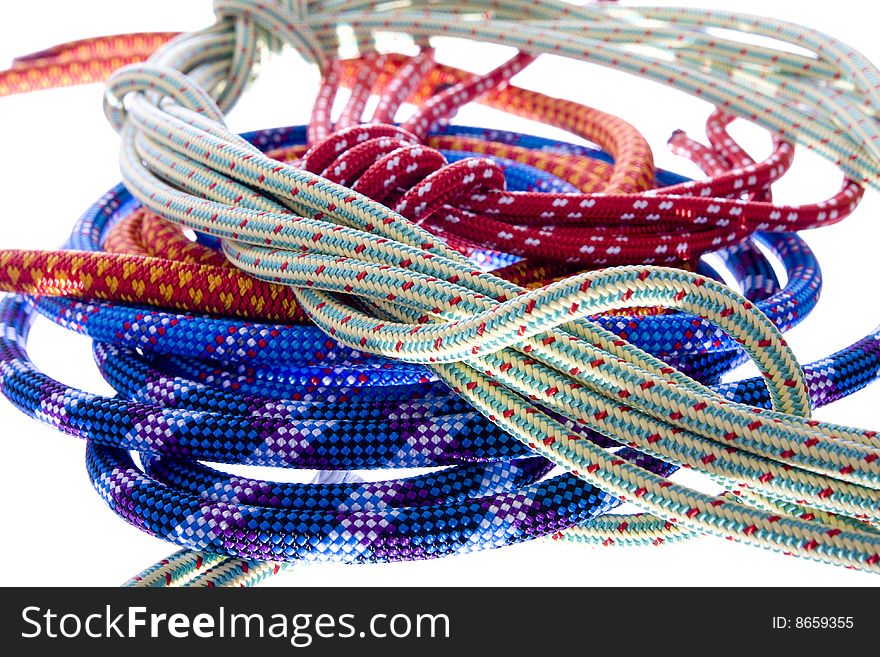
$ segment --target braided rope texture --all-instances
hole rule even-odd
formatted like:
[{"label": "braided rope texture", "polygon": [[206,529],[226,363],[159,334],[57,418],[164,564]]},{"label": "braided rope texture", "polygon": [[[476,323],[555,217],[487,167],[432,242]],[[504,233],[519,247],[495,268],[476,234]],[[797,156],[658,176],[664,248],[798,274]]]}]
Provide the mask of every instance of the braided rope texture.
[{"label": "braided rope texture", "polygon": [[[430,381],[444,381],[497,426],[499,447],[509,433],[530,449],[573,471],[569,490],[555,478],[535,485],[555,506],[580,489],[583,521],[609,509],[613,498],[634,499],[660,517],[638,517],[636,534],[708,532],[827,561],[875,570],[880,559],[871,522],[876,506],[876,434],[809,421],[808,381],[773,324],[749,301],[702,276],[657,268],[626,267],[568,276],[532,291],[480,271],[411,222],[449,206],[452,192],[462,205],[457,212],[437,215],[446,223],[469,226],[474,211],[507,223],[533,216],[564,222],[573,216],[550,209],[594,200],[565,190],[512,192],[503,188],[509,177],[498,163],[468,157],[435,171],[391,203],[401,215],[375,202],[368,169],[351,189],[339,186],[331,171],[340,159],[318,166],[320,144],[304,155],[302,167],[280,165],[225,128],[213,98],[180,73],[203,63],[183,38],[146,65],[117,72],[108,86],[108,117],[123,134],[122,175],[135,197],[152,213],[221,239],[224,254],[234,264],[267,283],[287,283],[299,310],[357,358],[366,353],[429,367]],[[257,560],[324,558],[334,549],[322,542],[331,526],[251,538],[269,529],[262,510],[218,498],[209,504],[192,495],[169,493],[135,468],[118,446],[207,459],[199,427],[190,426],[182,440],[164,441],[166,421],[146,420],[147,437],[108,433],[107,445],[89,444],[89,469],[96,487],[118,513],[188,547]],[[733,404],[584,318],[621,309],[657,306],[680,309],[712,322],[761,366],[772,413]],[[774,213],[787,214],[789,231],[844,217],[861,197],[860,185],[847,181],[837,197],[812,209],[772,207],[765,187],[788,167],[791,146],[779,140],[772,160],[760,167],[732,150],[721,155],[736,169],[719,188],[683,183],[682,190],[708,196],[741,187],[744,171],[764,171],[752,184],[750,229],[730,236],[731,245],[755,227],[766,231]],[[524,54],[488,75],[436,95],[405,126],[416,130],[413,142],[397,128],[384,135],[352,126],[328,136],[325,144],[396,137],[411,156],[441,108],[503,81],[531,60]],[[723,483],[749,482],[741,500],[699,494],[665,479],[666,471],[631,453],[611,452],[572,429],[569,420],[672,464],[699,466]],[[276,3],[216,2],[220,16],[237,15],[236,30],[248,32],[254,23],[295,45],[327,72],[335,65],[321,53],[322,26],[293,37]],[[371,560],[390,548],[376,528],[389,517],[354,510],[347,529],[333,544],[345,560]],[[646,175],[621,182],[601,210],[618,221],[643,220],[676,208],[672,194],[628,195],[627,185],[645,185]],[[54,267],[73,269],[75,262],[39,260],[40,276],[20,279],[25,292],[68,296],[85,269],[58,276]],[[21,301],[4,313],[5,323],[17,327],[9,357],[12,387],[31,376],[22,349],[30,315]],[[554,529],[543,510],[503,533],[472,530],[484,543],[497,545]],[[815,302],[817,269],[808,265],[793,285],[803,289],[775,308],[782,323],[796,321],[804,298]],[[698,212],[713,212],[741,218],[741,201],[705,199],[695,196]],[[832,60],[864,90],[873,69],[857,69],[854,56]],[[395,27],[423,36],[445,7],[413,24],[395,14]],[[499,21],[482,26],[479,38],[491,38],[521,3],[512,2],[497,9]],[[42,416],[72,434],[96,429],[78,425],[66,411]],[[522,510],[515,499],[503,499],[479,524]],[[107,278],[81,297],[130,301],[135,298],[114,297]],[[85,407],[60,389],[45,388],[59,409]],[[138,92],[156,88],[179,103],[157,106]],[[40,254],[23,254],[5,264],[14,271],[33,266]],[[425,518],[408,507],[394,511],[395,521],[418,523]],[[246,427],[234,427],[249,460],[256,457]],[[291,463],[285,449],[249,462]],[[520,255],[549,255],[491,243],[489,247]],[[735,398],[761,395],[745,386],[726,389]],[[230,276],[229,268],[218,262],[203,275]],[[812,133],[790,128],[785,135],[811,143]],[[404,559],[445,553],[428,547],[426,552],[402,552]],[[185,517],[170,517],[147,509],[179,508]],[[797,257],[797,242],[782,240],[778,247]],[[578,25],[566,4],[564,32]],[[676,342],[671,351],[692,358],[689,346]],[[376,74],[362,78],[380,84],[376,61],[364,61]],[[533,113],[535,105],[521,99],[509,105]],[[242,567],[213,568],[221,580]],[[642,323],[676,321],[677,315],[658,315]],[[810,520],[796,511],[805,504],[818,511]],[[859,164],[847,157],[846,173],[855,178]],[[589,181],[614,176],[595,166]],[[500,452],[498,458],[524,457],[533,451]],[[453,232],[467,244],[485,235]],[[345,153],[347,166],[357,161],[356,146]],[[96,399],[99,414],[119,413]],[[720,161],[707,157],[704,166],[721,171]],[[553,2],[525,13],[559,10]],[[516,211],[507,217],[496,212],[498,203]],[[654,178],[646,157],[634,160]],[[349,3],[351,11],[367,9],[372,3]],[[844,138],[822,148],[848,148]],[[221,456],[242,459],[242,451],[226,451]],[[259,430],[276,436],[281,429],[273,425]],[[840,48],[830,40],[818,53]],[[748,289],[758,293],[764,283],[755,280]],[[360,296],[360,306],[339,295]],[[735,246],[728,257],[743,263]],[[726,111],[738,108],[728,101],[719,103]],[[754,112],[750,119],[775,122]],[[478,514],[470,505],[460,517]],[[614,8],[603,18],[618,21]],[[690,259],[690,247],[675,256]],[[147,465],[148,476],[163,469]],[[871,174],[858,179],[873,185]]]}]

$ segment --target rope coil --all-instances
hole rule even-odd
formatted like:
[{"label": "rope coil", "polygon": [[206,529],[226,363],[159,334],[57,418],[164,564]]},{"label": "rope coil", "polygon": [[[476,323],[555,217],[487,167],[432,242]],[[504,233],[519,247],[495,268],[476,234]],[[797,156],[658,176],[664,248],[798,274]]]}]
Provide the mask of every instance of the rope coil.
[{"label": "rope coil", "polygon": [[[479,517],[504,529],[491,534],[474,527],[473,540],[495,546],[545,533],[593,541],[626,524],[621,542],[680,538],[705,532],[824,561],[875,571],[880,569],[876,516],[880,468],[876,433],[810,421],[810,381],[772,322],[753,302],[702,275],[655,267],[617,267],[573,275],[532,290],[474,268],[462,252],[485,233],[464,233],[475,215],[513,227],[529,246],[569,241],[566,222],[599,219],[594,236],[605,254],[578,247],[584,262],[613,265],[622,249],[609,240],[638,242],[642,224],[673,229],[719,215],[703,243],[682,239],[668,261],[686,261],[706,250],[734,244],[754,230],[796,230],[839,220],[851,212],[876,176],[875,122],[857,120],[876,113],[875,69],[838,43],[775,21],[748,27],[815,47],[822,61],[809,72],[840,92],[825,99],[804,89],[802,56],[773,54],[759,47],[746,55],[784,79],[782,104],[734,79],[720,81],[679,65],[626,53],[620,43],[661,43],[687,33],[676,61],[703,47],[721,68],[737,60],[727,41],[707,42],[694,26],[742,26],[735,13],[639,11],[666,26],[646,32],[615,7],[575,8],[562,3],[496,2],[485,20],[454,21],[444,12],[471,11],[488,3],[434,3],[425,15],[364,2],[283,3],[215,2],[220,22],[215,30],[174,41],[146,64],[129,66],[110,77],[107,96],[108,117],[123,137],[120,162],[126,187],[148,212],[218,239],[229,262],[266,283],[280,309],[242,308],[244,317],[280,318],[296,308],[352,354],[370,354],[429,366],[429,381],[401,380],[403,387],[442,381],[496,426],[446,461],[428,456],[430,442],[383,464],[440,464],[481,452],[484,437],[497,451],[476,469],[484,474],[494,458],[531,458],[520,480],[515,467],[502,470],[512,483],[447,501],[451,518]],[[453,163],[421,143],[437,120],[478,95],[524,107],[536,100],[507,83],[533,56],[521,53],[501,68],[438,93],[402,129],[391,126],[346,127],[329,132],[329,100],[349,73],[334,61],[332,26],[350,23],[358,35],[391,28],[423,37],[433,33],[461,34],[610,63],[693,90],[721,106],[700,162],[716,176],[707,183],[685,183],[658,191],[617,179],[614,194],[506,191],[507,173],[497,161],[466,157]],[[186,440],[161,438],[172,414],[144,415],[134,435],[100,434],[62,414],[43,416],[64,430],[89,436],[89,474],[104,499],[121,515],[187,548],[264,562],[253,577],[277,571],[276,561],[341,558],[358,562],[379,559],[394,545],[401,559],[449,554],[448,545],[421,551],[407,544],[407,535],[372,528],[419,521],[421,509],[407,506],[379,512],[354,506],[339,530],[315,507],[306,523],[286,509],[302,491],[291,492],[272,513],[227,488],[207,500],[199,492],[224,477],[206,470],[182,471],[156,457],[140,472],[120,446],[186,458],[218,457],[206,447],[215,419],[195,413]],[[320,139],[297,165],[274,159],[225,127],[221,116],[241,91],[251,57],[227,60],[230,35],[249,43],[254,26],[297,48],[326,73],[310,136]],[[772,411],[730,401],[585,317],[641,307],[675,308],[713,323],[760,366],[766,390],[735,384],[720,388],[729,399],[768,402]],[[837,196],[816,206],[784,207],[771,204],[768,188],[791,164],[791,144],[778,138],[771,159],[757,164],[721,135],[733,111],[839,159],[848,179]],[[311,441],[289,438],[283,422],[235,429],[238,445],[218,456],[280,465],[344,467],[365,462],[355,447],[346,461],[326,426],[337,461],[298,460]],[[33,376],[23,349],[30,317],[21,301],[5,304],[4,321],[18,329],[6,347],[6,394]],[[379,116],[390,119],[416,86],[382,73],[396,58],[364,58],[362,87],[388,88]],[[181,557],[140,576],[139,583],[184,581],[209,562],[217,582],[235,581],[233,562]],[[704,495],[671,481],[667,464],[699,468],[736,495]],[[221,277],[218,298],[230,297],[245,279],[214,259],[209,264],[177,266],[176,276]],[[64,282],[32,278],[11,289],[70,297]],[[620,500],[632,500],[656,516],[597,518]],[[418,79],[435,75],[429,49],[402,68]],[[573,261],[572,254],[492,244],[496,250]],[[102,345],[98,352],[109,373],[126,361],[124,353]],[[359,121],[366,95],[361,90],[343,114],[343,124]],[[786,313],[770,282],[766,293],[774,322]],[[574,474],[538,482],[549,461]],[[816,116],[808,123],[789,95],[793,89]],[[434,237],[438,213],[456,251]],[[125,255],[132,269],[151,265],[150,255]],[[654,165],[643,157],[634,157],[644,182]],[[255,540],[279,516],[286,529]],[[138,415],[141,407],[119,403],[111,413]],[[217,65],[201,51],[207,40],[217,45]],[[547,516],[561,498],[571,501],[553,522]],[[57,388],[60,406],[84,403]],[[146,287],[133,298],[89,291],[119,301],[144,299]],[[393,164],[410,177],[379,176]],[[700,151],[679,134],[676,148]],[[31,271],[40,254],[19,256]],[[757,295],[768,277],[748,283]],[[173,491],[158,483],[163,478],[180,484]],[[836,86],[844,75],[857,91]],[[590,39],[577,35],[589,23]],[[7,271],[18,263],[5,254]]]}]

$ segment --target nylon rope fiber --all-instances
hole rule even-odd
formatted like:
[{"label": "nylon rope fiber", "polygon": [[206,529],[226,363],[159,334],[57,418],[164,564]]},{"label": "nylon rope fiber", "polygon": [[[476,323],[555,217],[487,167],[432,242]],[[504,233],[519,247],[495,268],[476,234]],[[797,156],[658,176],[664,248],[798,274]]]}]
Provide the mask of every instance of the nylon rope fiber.
[{"label": "nylon rope fiber", "polygon": [[[726,13],[573,6],[557,2],[445,3],[395,8],[363,2],[215,2],[218,25],[193,36],[139,35],[134,43],[166,44],[146,62],[117,70],[108,82],[106,114],[121,135],[124,188],[114,189],[80,220],[67,246],[72,253],[2,252],[4,289],[33,295],[3,301],[2,390],[20,409],[88,441],[88,473],[103,499],[129,522],[189,549],[142,573],[135,584],[251,584],[298,560],[366,561],[427,558],[550,535],[567,540],[623,544],[669,541],[707,533],[864,570],[878,570],[876,433],[810,420],[810,409],[866,384],[878,373],[875,335],[831,356],[851,373],[828,386],[828,360],[802,369],[779,333],[803,318],[817,300],[820,277],[813,255],[791,231],[840,221],[856,207],[864,185],[876,186],[876,72],[862,57],[830,38],[787,24]],[[485,76],[437,66],[425,38],[450,32],[617,66],[710,98],[720,109],[709,119],[709,148],[678,133],[670,145],[701,164],[710,179],[690,182],[653,168],[650,149],[635,129],[611,116],[518,88],[508,80],[535,57],[524,52]],[[286,129],[237,136],[226,129],[221,116],[243,91],[261,47],[283,41],[322,69],[324,80],[308,130]],[[34,311],[96,338],[94,356],[120,397],[106,400],[68,388],[35,370],[24,349]],[[336,469],[452,465],[437,472],[379,485],[354,482],[302,485],[250,481],[207,468],[197,460]],[[822,203],[795,207],[774,205],[768,187],[789,168],[795,140],[836,161],[846,177],[839,194]],[[475,100],[561,126],[604,147],[611,155],[541,138],[436,123],[465,103]],[[817,60],[757,46],[742,55],[732,42],[705,37],[706,26],[747,29],[813,48]],[[775,130],[774,152],[766,162],[752,162],[724,132],[735,114]],[[372,28],[412,34],[423,49],[414,59],[370,51]],[[706,473],[732,494],[705,495],[667,478],[683,464]],[[88,41],[22,59],[46,70],[89,57]],[[337,23],[353,26],[364,56],[342,63],[335,59]],[[760,367],[762,380],[719,385],[718,377],[747,355]],[[751,301],[721,283],[699,255],[717,250]],[[622,47],[681,41],[672,64]],[[741,57],[778,87],[768,95],[755,79],[728,75]],[[339,84],[353,87],[350,103],[333,125],[328,108]],[[14,68],[3,79],[9,91],[27,90],[43,81]],[[787,282],[781,286],[756,243],[773,250],[786,266]],[[142,59],[150,48],[110,39],[120,51],[103,57]],[[358,125],[371,91],[380,95],[375,124]],[[408,97],[420,106],[400,127],[388,124]],[[634,501],[651,515],[608,514],[622,500]],[[169,221],[199,231],[199,243],[188,243]],[[694,51],[713,62],[712,75],[693,68]],[[633,20],[640,13],[664,26],[646,30]],[[107,73],[87,66],[82,82]],[[554,463],[570,473],[544,478]],[[142,471],[127,450],[141,453]]]}]

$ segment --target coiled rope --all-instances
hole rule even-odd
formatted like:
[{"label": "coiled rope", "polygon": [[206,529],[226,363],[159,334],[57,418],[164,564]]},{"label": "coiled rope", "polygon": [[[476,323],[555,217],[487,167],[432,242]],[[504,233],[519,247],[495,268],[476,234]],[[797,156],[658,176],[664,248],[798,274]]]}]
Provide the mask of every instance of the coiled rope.
[{"label": "coiled rope", "polygon": [[[389,210],[356,193],[266,157],[210,119],[220,119],[211,99],[169,69],[128,69],[111,82],[111,115],[124,130],[123,170],[127,185],[145,206],[160,215],[223,238],[225,255],[245,270],[268,281],[294,284],[296,299],[314,321],[338,341],[356,350],[425,364],[497,424],[535,450],[576,471],[579,477],[623,498],[634,499],[663,518],[638,517],[644,531],[709,531],[807,556],[873,569],[877,565],[876,542],[869,524],[876,503],[875,435],[807,421],[809,406],[799,368],[774,328],[749,302],[706,279],[672,270],[627,267],[577,275],[531,292],[473,269],[463,258]],[[721,401],[716,395],[580,317],[630,306],[676,307],[718,323],[763,367],[775,409],[791,414],[761,412]],[[275,546],[267,552],[235,533],[261,521],[251,508],[178,496],[200,514],[176,525],[177,539],[186,546],[257,559],[299,559],[316,546]],[[697,464],[729,486],[746,480],[752,489],[743,497],[769,511],[689,491],[583,439],[528,400],[613,438],[622,436],[651,455],[676,463]],[[112,451],[90,444],[92,471],[108,475],[96,484],[118,510],[162,492]],[[211,180],[206,201],[175,189],[154,174],[196,192],[157,166],[143,168],[150,148],[168,153]],[[182,103],[157,106],[136,94],[130,98],[123,124],[118,100],[122,89],[163,88]],[[812,521],[787,515],[800,504],[835,514]],[[472,162],[461,174],[492,177],[494,167]],[[367,305],[355,307],[330,293],[361,296]],[[264,191],[264,198],[242,198],[242,184]],[[220,526],[225,535],[200,536],[206,527]],[[295,220],[288,208],[308,218]]]}]

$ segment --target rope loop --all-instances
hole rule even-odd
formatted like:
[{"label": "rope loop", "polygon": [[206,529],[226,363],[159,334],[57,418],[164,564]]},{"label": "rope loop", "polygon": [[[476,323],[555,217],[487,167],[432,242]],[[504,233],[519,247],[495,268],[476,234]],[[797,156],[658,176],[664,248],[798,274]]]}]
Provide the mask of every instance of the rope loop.
[{"label": "rope loop", "polygon": [[335,132],[306,152],[301,167],[339,184],[351,186],[353,190],[387,205],[411,221],[422,222],[444,207],[453,206],[459,199],[469,197],[483,190],[505,191],[504,171],[493,159],[469,157],[450,164],[440,151],[422,144],[420,139],[406,129],[386,124],[355,125]]},{"label": "rope loop", "polygon": [[327,70],[329,59],[319,39],[313,31],[310,24],[308,2],[304,0],[297,0],[293,3],[284,3],[277,0],[213,0],[213,10],[219,21],[225,18],[244,19],[252,19],[256,25],[263,29],[273,38],[278,39],[284,44],[293,46],[307,62],[317,65],[322,73]]},{"label": "rope loop", "polygon": [[126,116],[125,97],[132,92],[141,92],[152,95],[157,105],[163,98],[170,98],[184,107],[220,124],[224,124],[223,114],[212,97],[201,87],[185,74],[160,64],[150,63],[130,64],[118,70],[109,78],[104,95],[104,112],[114,129],[119,133],[124,125]]}]

